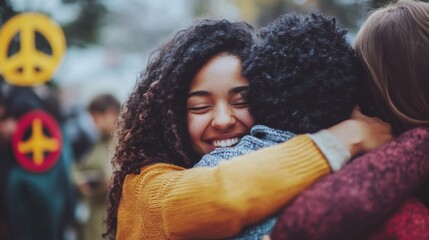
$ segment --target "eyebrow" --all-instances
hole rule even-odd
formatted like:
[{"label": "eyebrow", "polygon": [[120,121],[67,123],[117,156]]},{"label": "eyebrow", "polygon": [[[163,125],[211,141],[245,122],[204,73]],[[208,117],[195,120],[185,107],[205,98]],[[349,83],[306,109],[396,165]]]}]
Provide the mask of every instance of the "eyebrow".
[{"label": "eyebrow", "polygon": [[[229,89],[228,94],[236,94],[246,90],[248,90],[249,86],[245,85],[247,86],[240,86]],[[205,91],[193,91],[195,92],[190,92],[187,97],[190,98],[190,97],[199,96],[207,96],[212,95],[209,92]]]},{"label": "eyebrow", "polygon": [[228,93],[230,94],[233,93],[231,94],[241,93],[239,92],[245,91],[249,89],[249,86],[247,85],[243,86],[241,86],[230,89]]}]

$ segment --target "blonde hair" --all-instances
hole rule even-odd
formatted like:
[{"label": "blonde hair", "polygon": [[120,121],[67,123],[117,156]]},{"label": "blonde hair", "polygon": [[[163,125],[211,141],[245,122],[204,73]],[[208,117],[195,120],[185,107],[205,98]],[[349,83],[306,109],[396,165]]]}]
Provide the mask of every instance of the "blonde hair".
[{"label": "blonde hair", "polygon": [[368,75],[367,83],[378,111],[384,113],[388,121],[399,128],[399,131],[403,131],[413,126],[425,125],[429,124],[429,66],[427,66],[429,58],[429,3],[407,0],[402,0],[372,12],[358,33],[354,45],[356,52],[367,71]]}]

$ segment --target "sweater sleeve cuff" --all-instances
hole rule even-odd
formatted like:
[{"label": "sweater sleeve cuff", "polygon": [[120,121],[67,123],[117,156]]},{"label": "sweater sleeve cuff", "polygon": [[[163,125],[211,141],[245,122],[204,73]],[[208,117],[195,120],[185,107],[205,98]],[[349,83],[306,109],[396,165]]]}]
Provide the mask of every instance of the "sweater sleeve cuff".
[{"label": "sweater sleeve cuff", "polygon": [[350,159],[351,155],[345,145],[338,140],[333,134],[326,130],[322,130],[313,134],[307,134],[313,141],[324,155],[329,163],[330,166],[333,172],[337,171],[343,167]]}]

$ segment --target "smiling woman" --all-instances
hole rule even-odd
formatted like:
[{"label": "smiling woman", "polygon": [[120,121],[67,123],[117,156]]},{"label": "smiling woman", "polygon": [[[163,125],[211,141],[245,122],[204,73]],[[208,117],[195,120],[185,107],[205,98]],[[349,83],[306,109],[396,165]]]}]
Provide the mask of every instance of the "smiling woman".
[{"label": "smiling woman", "polygon": [[217,147],[230,147],[238,143],[239,139],[249,132],[250,128],[254,125],[254,121],[248,110],[248,103],[244,98],[243,93],[248,87],[248,81],[241,76],[241,62],[239,58],[232,55],[224,54],[220,54],[210,59],[198,73],[196,74],[191,83],[188,96],[187,104],[188,114],[187,112],[188,131],[192,146],[196,152],[202,155],[210,153]]}]

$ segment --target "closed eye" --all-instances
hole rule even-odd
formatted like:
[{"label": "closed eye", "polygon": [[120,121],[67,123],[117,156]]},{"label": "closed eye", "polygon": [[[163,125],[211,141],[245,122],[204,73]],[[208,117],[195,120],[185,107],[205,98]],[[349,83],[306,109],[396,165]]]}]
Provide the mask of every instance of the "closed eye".
[{"label": "closed eye", "polygon": [[249,104],[248,103],[248,102],[243,99],[239,99],[241,100],[238,100],[232,103],[233,106],[237,108],[247,108]]},{"label": "closed eye", "polygon": [[246,96],[245,98],[247,90],[245,89],[235,94],[232,98],[231,105],[236,108],[247,108],[249,104],[248,103]]},{"label": "closed eye", "polygon": [[190,112],[196,114],[202,114],[210,110],[211,108],[211,106],[210,105],[207,105],[203,106],[190,107],[187,109],[189,113]]}]

